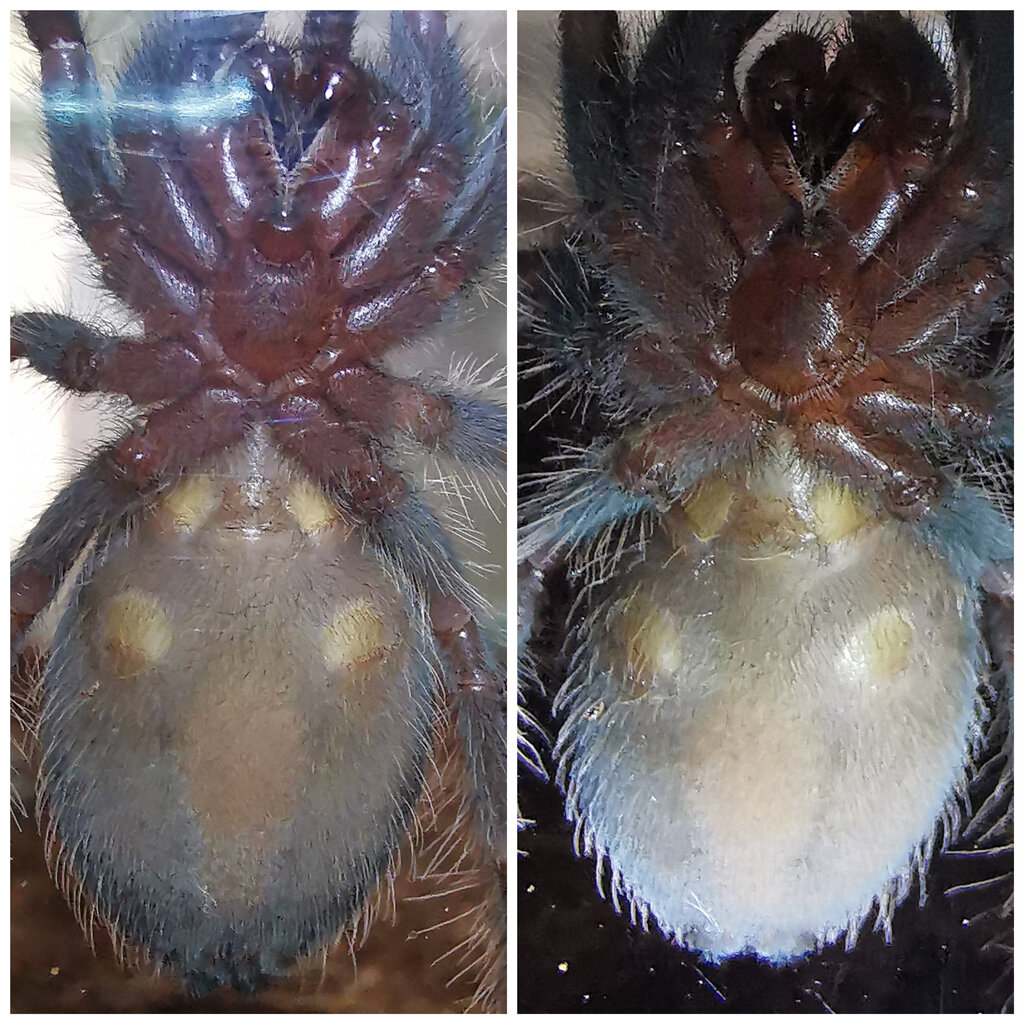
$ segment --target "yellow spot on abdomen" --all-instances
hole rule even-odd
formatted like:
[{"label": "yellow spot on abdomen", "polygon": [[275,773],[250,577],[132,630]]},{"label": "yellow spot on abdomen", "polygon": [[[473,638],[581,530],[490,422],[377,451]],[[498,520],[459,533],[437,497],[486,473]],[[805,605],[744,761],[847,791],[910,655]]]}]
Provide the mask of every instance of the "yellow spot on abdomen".
[{"label": "yellow spot on abdomen", "polygon": [[101,614],[102,626],[114,673],[121,678],[127,678],[137,674],[146,667],[160,661],[169,650],[173,637],[173,630],[169,618],[155,599],[139,591],[129,590],[119,594],[106,603]]},{"label": "yellow spot on abdomen", "polygon": [[626,662],[625,699],[637,699],[647,692],[655,676],[670,676],[682,669],[683,655],[679,639],[679,629],[668,614],[656,608],[647,600],[635,597],[624,612],[617,627],[618,640],[625,650]]},{"label": "yellow spot on abdomen", "polygon": [[218,486],[211,476],[200,474],[185,476],[164,498],[162,504],[171,517],[176,528],[186,532],[192,532],[201,527],[220,505],[223,497],[223,488]]},{"label": "yellow spot on abdomen", "polygon": [[887,608],[871,618],[865,630],[864,645],[868,661],[868,670],[873,678],[890,678],[902,672],[908,666],[914,637],[913,628],[896,608]]},{"label": "yellow spot on abdomen", "polygon": [[835,543],[853,534],[865,524],[869,517],[863,508],[857,503],[848,487],[829,482],[823,482],[815,487],[810,496],[809,502],[813,517],[812,528],[818,540],[825,544]]},{"label": "yellow spot on abdomen", "polygon": [[729,483],[720,477],[713,477],[702,480],[684,504],[683,509],[686,517],[695,535],[703,542],[712,539],[717,535],[728,518],[731,507],[735,498],[735,491]]},{"label": "yellow spot on abdomen", "polygon": [[337,519],[337,512],[322,492],[308,481],[298,481],[290,488],[286,501],[287,508],[298,526],[305,534],[313,534],[324,530]]},{"label": "yellow spot on abdomen", "polygon": [[321,649],[326,662],[333,668],[343,667],[354,668],[382,658],[397,642],[397,638],[389,634],[378,610],[368,599],[358,599],[343,608],[321,634]]}]

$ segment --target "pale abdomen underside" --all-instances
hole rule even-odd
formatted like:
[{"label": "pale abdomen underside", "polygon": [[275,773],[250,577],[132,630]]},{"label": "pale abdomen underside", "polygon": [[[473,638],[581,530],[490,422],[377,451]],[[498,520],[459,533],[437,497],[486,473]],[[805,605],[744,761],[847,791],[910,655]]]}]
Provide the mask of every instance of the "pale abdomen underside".
[{"label": "pale abdomen underside", "polygon": [[330,941],[363,904],[404,833],[420,788],[433,717],[427,640],[423,624],[358,527],[335,510],[313,484],[252,438],[248,446],[181,480],[129,536],[118,536],[85,572],[89,577],[64,615],[44,682],[40,730],[43,752],[41,795],[59,846],[58,860],[84,888],[87,900],[125,936],[201,978],[226,949],[255,951],[259,973],[276,973],[297,954]]},{"label": "pale abdomen underside", "polygon": [[581,822],[584,846],[607,858],[619,888],[641,916],[653,915],[662,930],[714,960],[747,950],[777,961],[801,954],[859,924],[878,898],[885,917],[906,894],[916,862],[962,777],[974,712],[977,646],[974,599],[941,560],[915,541],[908,527],[865,505],[846,489],[777,451],[756,464],[710,476],[667,516],[647,546],[645,558],[606,591],[581,638],[576,669],[562,700],[571,709],[558,742],[568,770],[569,813]]}]

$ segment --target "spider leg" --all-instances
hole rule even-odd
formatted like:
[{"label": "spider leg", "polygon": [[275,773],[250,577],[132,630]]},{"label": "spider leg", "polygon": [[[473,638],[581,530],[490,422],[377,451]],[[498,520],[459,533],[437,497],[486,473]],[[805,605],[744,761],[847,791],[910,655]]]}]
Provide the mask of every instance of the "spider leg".
[{"label": "spider leg", "polygon": [[445,279],[450,292],[456,290],[494,249],[501,222],[500,202],[504,191],[505,157],[503,115],[478,146],[475,158],[468,161],[465,146],[470,133],[466,82],[454,45],[447,34],[444,16],[430,11],[392,14],[390,44],[390,84],[411,104],[413,131],[404,182],[377,225],[347,248],[338,258],[341,284],[352,292],[374,289],[387,280],[422,281],[425,274]]},{"label": "spider leg", "polygon": [[[852,41],[842,50],[831,70],[836,97],[836,118],[858,119],[858,130],[842,159],[829,175],[828,212],[849,235],[849,243],[863,261],[885,240],[936,168],[949,137],[953,97],[944,71],[929,42],[909,21],[889,12],[873,12],[851,16]],[[883,77],[876,74],[878,95],[866,100],[857,84],[881,65],[899,70]],[[876,109],[886,112],[884,118],[876,118]]]},{"label": "spider leg", "polygon": [[441,661],[445,704],[463,762],[461,818],[468,822],[479,864],[488,878],[485,912],[490,922],[482,987],[499,986],[503,949],[505,903],[506,681],[472,610],[479,602],[465,578],[440,522],[426,506],[411,496],[374,519],[371,526],[378,539],[379,550],[398,563],[404,575],[426,599]]},{"label": "spider leg", "polygon": [[475,939],[484,946],[479,958],[481,994],[502,989],[504,982],[506,913],[506,678],[491,653],[469,608],[457,597],[435,593],[430,602],[431,624],[446,671],[442,672],[446,695],[446,705],[463,764],[461,816],[467,819],[485,885],[482,913],[486,925]]},{"label": "spider leg", "polygon": [[518,602],[517,669],[517,710],[518,718],[517,743],[519,760],[539,776],[546,778],[547,773],[538,744],[547,744],[548,740],[543,727],[530,713],[527,707],[527,692],[532,689],[543,689],[535,656],[531,648],[531,641],[540,628],[547,610],[549,582],[564,563],[555,551],[539,552],[519,562],[517,593]]},{"label": "spider leg", "polygon": [[161,12],[145,29],[140,44],[121,77],[121,81],[133,87],[174,91],[186,83],[208,83],[221,76],[223,70],[260,32],[264,19],[263,11],[235,12],[229,18],[221,14],[196,11],[177,11],[173,13]]},{"label": "spider leg", "polygon": [[421,133],[439,143],[458,143],[465,140],[469,132],[467,101],[468,92],[465,74],[456,48],[447,31],[445,14],[435,11],[396,12],[391,14],[389,44],[389,67],[386,71],[388,81],[396,93],[412,104]]},{"label": "spider leg", "polygon": [[539,552],[519,562],[517,594],[518,602],[518,615],[517,620],[518,630],[517,643],[519,655],[523,656],[543,607],[548,576],[559,561],[554,552]]},{"label": "spider leg", "polygon": [[385,209],[379,223],[375,223],[349,246],[339,258],[339,279],[345,289],[354,293],[378,289],[395,279],[404,280],[421,268],[433,250],[432,241],[441,225],[446,209],[455,197],[458,186],[458,159],[447,146],[439,144],[432,147],[407,169],[403,180],[397,183],[396,196]]},{"label": "spider leg", "polygon": [[505,681],[472,612],[472,596],[446,540],[443,528],[431,511],[414,499],[380,517],[373,525],[383,549],[390,552],[421,591],[429,597],[430,619],[445,670],[442,676],[447,705],[465,762],[464,809],[484,858],[495,867],[495,878],[502,879],[505,854],[506,731]]},{"label": "spider leg", "polygon": [[457,395],[446,397],[451,407],[453,419],[451,430],[441,445],[442,449],[466,465],[490,472],[497,472],[504,468],[506,457],[507,414],[502,406],[483,400]]},{"label": "spider leg", "polygon": [[12,653],[16,658],[20,652],[19,646],[38,614],[49,605],[67,575],[94,537],[112,533],[121,527],[129,517],[142,507],[156,486],[139,488],[126,479],[113,456],[115,446],[111,445],[100,451],[78,475],[58,495],[26,539],[12,563],[11,615],[12,625]]},{"label": "spider leg", "polygon": [[65,204],[85,238],[94,222],[120,213],[122,208],[117,192],[117,176],[111,158],[109,129],[102,112],[100,91],[93,62],[86,47],[78,14],[66,11],[27,11],[22,16],[30,40],[40,53],[44,115],[54,170]]},{"label": "spider leg", "polygon": [[861,424],[884,428],[893,427],[917,433],[936,427],[959,436],[998,444],[1009,430],[1009,410],[998,408],[996,395],[989,387],[970,381],[956,381],[940,369],[925,366],[907,358],[893,357],[865,369],[859,384],[860,393],[851,409],[854,420]]},{"label": "spider leg", "polygon": [[1004,560],[991,564],[979,581],[985,597],[982,609],[984,630],[986,635],[988,648],[997,671],[1003,673],[1012,681],[1014,669],[1014,590],[1012,561]]},{"label": "spider leg", "polygon": [[596,447],[586,451],[578,466],[569,470],[561,469],[538,475],[533,482],[536,486],[521,508],[525,524],[520,533],[519,558],[546,557],[594,538],[605,527],[655,507],[655,498],[639,489],[630,491],[612,475],[610,449]]},{"label": "spider leg", "polygon": [[153,410],[139,426],[113,448],[111,454],[121,474],[141,488],[158,479],[164,481],[178,475],[210,455],[242,439],[251,420],[250,401],[235,392],[227,389],[212,387],[197,390],[173,403]]},{"label": "spider leg", "polygon": [[1006,570],[1012,571],[1013,547],[1013,529],[1009,522],[979,490],[969,486],[957,484],[951,488],[941,501],[914,525],[915,532],[925,543],[944,557],[957,576],[1003,600],[1012,600],[1012,583]]},{"label": "spider leg", "polygon": [[[540,557],[543,561],[597,535],[605,527],[646,511],[659,510],[684,494],[705,474],[734,458],[738,458],[754,447],[759,430],[753,414],[728,392],[714,402],[688,401],[659,409],[638,426],[627,431],[617,443],[598,443],[579,453],[571,462],[527,481],[534,489],[521,508],[525,523],[519,545],[520,558]],[[719,386],[732,387],[729,369],[720,374]]]},{"label": "spider leg", "polygon": [[[503,117],[479,146],[474,160],[467,160],[466,143],[470,135],[465,79],[454,47],[446,33],[444,17],[428,12],[392,15],[389,68],[383,72],[411,107],[406,115],[393,104],[370,105],[339,101],[346,99],[345,45],[321,42],[326,26],[346,40],[349,29],[344,16],[329,12],[309,16],[303,44],[313,56],[310,82],[338,78],[330,113],[311,161],[296,171],[296,209],[310,212],[315,246],[336,255],[340,288],[357,298],[390,280],[413,281],[439,252],[439,243],[458,239],[459,258],[467,263],[463,281],[493,249],[503,226],[500,201],[504,191]],[[311,87],[304,77],[295,87],[301,92]]]},{"label": "spider leg", "polygon": [[505,839],[504,803],[506,770],[505,759],[505,680],[491,654],[471,611],[462,600],[451,595],[438,593],[430,601],[431,624],[447,669],[444,678],[449,707],[467,764],[468,776],[465,786],[466,807],[471,815],[474,833],[490,857],[500,863],[504,861]]},{"label": "spider leg", "polygon": [[966,22],[975,35],[974,40],[963,40],[958,18],[951,19],[956,39],[971,52],[966,56],[974,65],[971,72],[969,111],[943,169],[922,187],[921,198],[903,215],[898,240],[887,240],[864,266],[865,294],[881,307],[918,286],[924,279],[962,264],[963,255],[1012,238],[1013,177],[1010,169],[1013,150],[1013,121],[1006,97],[1012,94],[1013,68],[1013,36],[1010,12],[973,12]]},{"label": "spider leg", "polygon": [[11,359],[26,358],[33,368],[49,379],[75,392],[88,393],[99,391],[125,394],[138,405],[173,399],[192,390],[200,383],[202,372],[201,360],[191,349],[181,344],[152,343],[115,335],[98,326],[91,326],[66,316],[50,313],[33,312],[14,315],[11,320]]},{"label": "spider leg", "polygon": [[907,293],[880,312],[878,320],[868,336],[867,345],[871,351],[883,356],[890,354],[924,355],[940,351],[960,335],[971,336],[993,321],[993,311],[1008,293],[1010,286],[1003,269],[993,261],[978,258]]},{"label": "spider leg", "polygon": [[[504,192],[505,160],[505,121],[504,114],[480,144],[475,162],[465,171],[461,184],[443,169],[444,147],[434,147],[427,160],[412,173],[405,192],[376,228],[355,241],[349,254],[336,260],[339,284],[353,297],[335,330],[339,340],[349,336],[360,354],[372,358],[393,345],[396,339],[420,332],[440,320],[443,306],[479,269],[501,239],[500,199]],[[426,246],[419,240],[425,236],[431,241]],[[383,284],[398,278],[398,285]]]},{"label": "spider leg", "polygon": [[[565,114],[567,153],[582,194],[591,201],[623,191],[630,205],[642,208],[663,197],[656,194],[652,170],[666,171],[666,150],[677,149],[685,162],[687,145],[697,143],[696,129],[722,100],[723,90],[736,103],[731,84],[723,86],[717,71],[729,64],[743,41],[768,16],[749,12],[717,12],[711,18],[690,12],[669,12],[659,25],[634,76],[630,71],[616,12],[563,12],[559,22],[562,40],[562,97]],[[666,125],[666,96],[677,101],[672,111],[674,118]],[[630,172],[638,162],[642,175]],[[671,230],[682,229],[682,224],[672,223]]]},{"label": "spider leg", "polygon": [[[198,189],[171,138],[179,131],[194,131],[196,124],[236,116],[253,103],[252,89],[229,82],[223,86],[211,82],[211,59],[202,64],[200,51],[209,58],[226,44],[224,24],[233,22],[229,36],[237,47],[262,20],[206,18],[207,44],[184,48],[179,43],[180,24],[164,17],[146,30],[142,47],[121,79],[111,103],[104,102],[76,15],[30,11],[25,16],[26,27],[41,56],[44,109],[54,169],[63,198],[83,238],[99,258],[105,283],[135,307],[151,308],[150,325],[158,323],[157,311],[169,320],[196,315],[201,295],[197,277],[223,260],[225,246],[212,213],[199,198]],[[180,92],[193,73],[192,92]],[[127,207],[124,196],[140,197]]]},{"label": "spider leg", "polygon": [[64,578],[94,536],[111,533],[168,481],[188,466],[242,438],[247,420],[246,403],[233,393],[210,388],[198,391],[175,403],[153,411],[142,425],[119,441],[102,449],[75,480],[65,487],[29,535],[12,565],[12,643],[14,651],[38,614],[51,603]]},{"label": "spider leg", "polygon": [[844,422],[816,421],[800,423],[793,432],[796,445],[810,461],[817,462],[830,472],[837,472],[858,486],[882,489],[889,511],[902,519],[919,520],[937,501],[945,485],[944,477],[927,459],[901,440],[872,430],[846,418]]},{"label": "spider leg", "polygon": [[450,454],[468,465],[490,471],[500,470],[505,465],[505,411],[494,403],[463,396],[435,393],[417,382],[396,378],[370,367],[357,365],[343,368],[332,375],[327,382],[327,393],[336,411],[366,425],[371,436],[381,436],[394,429],[406,432],[417,441],[433,449]]},{"label": "spider leg", "polygon": [[[778,191],[758,159],[750,165],[750,180],[714,180],[715,159],[745,141],[731,122],[732,109],[718,110],[719,83],[713,73],[723,48],[738,50],[743,35],[759,17],[746,12],[716,14],[714,19],[691,18],[690,12],[669,13],[657,30],[645,60],[633,76],[628,73],[617,16],[612,12],[565,12],[560,21],[563,39],[562,78],[568,157],[582,195],[596,212],[595,223],[603,237],[608,259],[619,267],[614,279],[631,301],[671,324],[682,335],[709,330],[736,275],[743,245],[755,248],[768,238],[793,202]],[[719,140],[698,139],[694,125],[713,112],[728,124]],[[772,199],[762,220],[755,217],[749,204],[741,211],[735,203],[752,189]],[[711,175],[706,174],[698,154],[711,153]],[[671,118],[665,119],[666,94],[675,98]],[[685,60],[669,63],[677,49],[685,53]],[[622,201],[611,205],[605,197],[621,195]]]},{"label": "spider leg", "polygon": [[734,407],[730,401],[733,374],[727,369],[719,379],[719,399],[711,403],[682,403],[677,407],[660,410],[639,427],[629,431],[615,447],[609,467],[612,477],[630,493],[647,493],[670,498],[679,497],[714,467],[751,449],[759,429],[756,418],[738,402]]},{"label": "spider leg", "polygon": [[[283,169],[274,143],[290,60],[284,49],[271,47],[260,35],[264,15],[257,12],[236,16],[189,14],[160,17],[146,28],[140,48],[118,83],[111,122],[123,171],[122,193],[134,197],[130,225],[112,224],[86,238],[103,261],[106,282],[132,304],[148,309],[147,325],[154,327],[206,314],[210,292],[235,294],[244,290],[231,276],[248,268],[241,257],[253,245],[276,263],[281,249],[281,226],[272,215],[275,199],[283,190]],[[188,46],[182,46],[181,32],[187,32]]]}]

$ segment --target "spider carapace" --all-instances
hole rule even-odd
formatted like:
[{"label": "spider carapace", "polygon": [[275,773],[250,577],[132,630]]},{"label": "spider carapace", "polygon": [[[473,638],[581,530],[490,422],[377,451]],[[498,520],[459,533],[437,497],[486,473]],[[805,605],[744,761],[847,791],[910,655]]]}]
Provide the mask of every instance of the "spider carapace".
[{"label": "spider carapace", "polygon": [[[369,62],[352,57],[354,13],[308,12],[296,40],[276,41],[259,13],[162,15],[151,23],[111,91],[101,87],[76,15],[34,11],[23,19],[41,60],[44,119],[63,204],[98,261],[103,283],[135,312],[133,331],[48,312],[19,313],[12,322],[12,353],[69,390],[126,395],[137,409],[129,429],[99,450],[45,512],[14,561],[12,600],[16,680],[39,745],[38,810],[56,877],[80,912],[106,923],[117,941],[177,970],[196,993],[224,984],[250,991],[331,942],[359,915],[409,830],[437,735],[452,735],[465,769],[460,820],[475,854],[494,880],[490,920],[500,929],[504,848],[504,678],[477,622],[482,612],[438,515],[395,465],[395,447],[409,443],[491,474],[503,466],[504,412],[472,390],[401,377],[387,366],[390,351],[441,321],[455,296],[494,258],[504,219],[504,118],[480,126],[443,14],[393,14],[386,55]],[[61,610],[52,637],[40,636],[41,614],[57,599]]]}]

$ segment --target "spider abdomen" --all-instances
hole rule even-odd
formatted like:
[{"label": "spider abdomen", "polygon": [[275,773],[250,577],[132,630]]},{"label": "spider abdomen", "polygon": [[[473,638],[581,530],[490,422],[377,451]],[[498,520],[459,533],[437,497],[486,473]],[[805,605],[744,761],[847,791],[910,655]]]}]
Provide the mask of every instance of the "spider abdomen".
[{"label": "spider abdomen", "polygon": [[574,673],[562,698],[570,711],[559,740],[571,813],[580,823],[584,846],[609,861],[614,889],[626,895],[636,914],[713,961],[747,951],[781,963],[847,933],[850,942],[875,903],[883,928],[925,864],[935,830],[961,785],[976,727],[979,644],[974,597],[943,561],[874,502],[817,472],[782,447],[707,477],[666,516],[638,563],[611,586],[581,632]]},{"label": "spider abdomen", "polygon": [[40,730],[43,751],[41,791],[59,870],[122,938],[181,971],[197,992],[226,982],[247,989],[289,968],[296,957],[332,941],[362,908],[406,830],[420,790],[433,713],[429,663],[431,644],[414,606],[363,538],[359,524],[343,517],[311,482],[268,448],[250,443],[215,459],[164,492],[133,533],[115,537],[89,567],[65,614],[43,684]]}]

